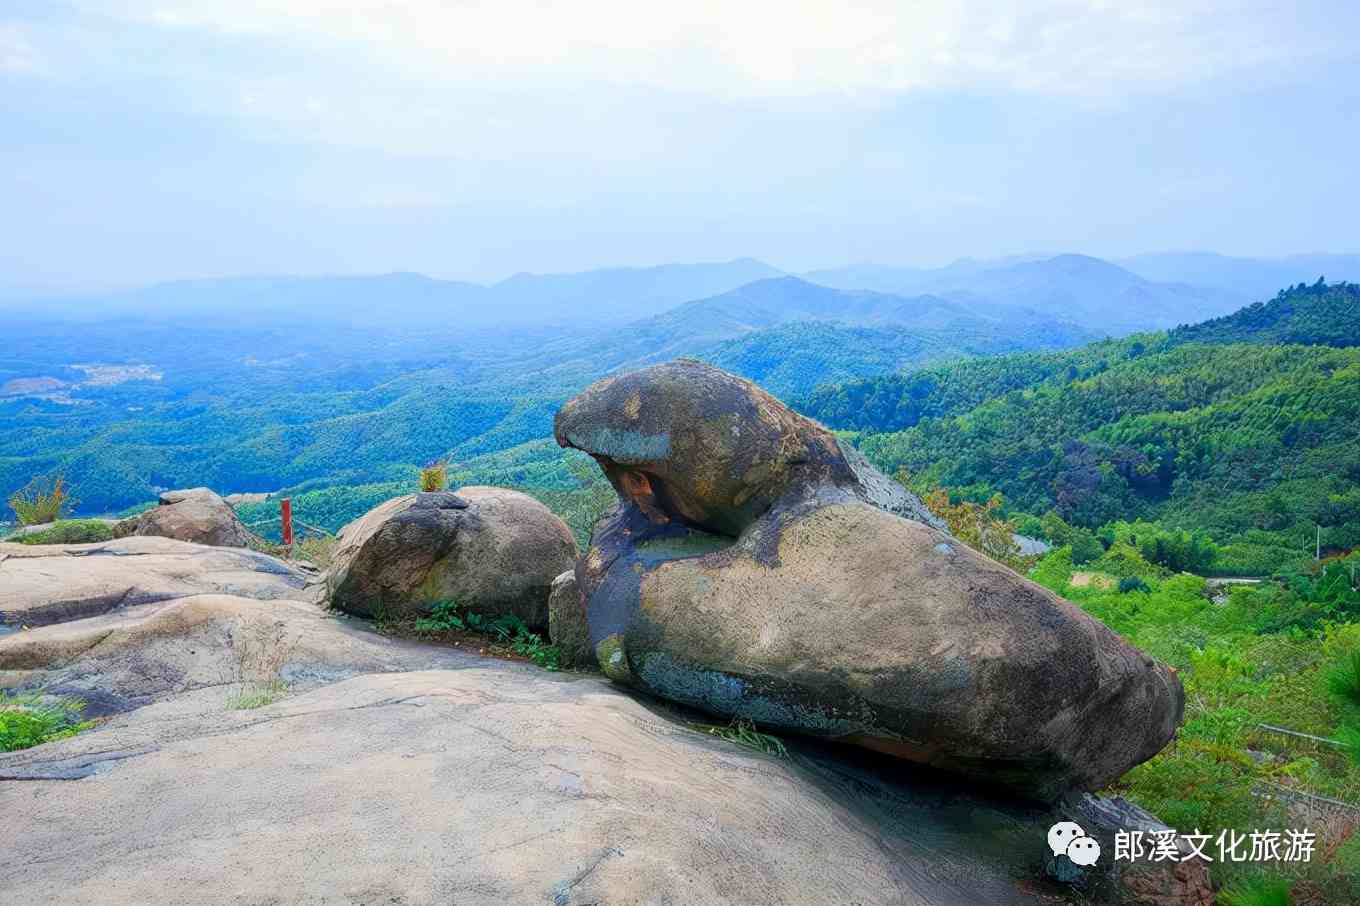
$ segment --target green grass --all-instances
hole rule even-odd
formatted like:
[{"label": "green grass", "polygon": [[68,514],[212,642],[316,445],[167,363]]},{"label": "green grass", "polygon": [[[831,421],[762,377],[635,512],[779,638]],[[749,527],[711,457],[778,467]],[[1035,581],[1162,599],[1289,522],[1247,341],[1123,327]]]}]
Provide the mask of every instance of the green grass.
[{"label": "green grass", "polygon": [[66,519],[52,523],[51,526],[40,531],[12,536],[5,540],[28,545],[91,543],[111,540],[113,536],[111,525],[99,519]]},{"label": "green grass", "polygon": [[0,690],[0,752],[11,752],[72,736],[93,726],[93,722],[79,719],[85,708],[84,702],[69,698],[50,699],[36,694],[13,694]]},{"label": "green grass", "polygon": [[787,749],[779,737],[759,731],[753,722],[738,718],[726,726],[702,725],[702,729],[709,734],[745,748],[782,758],[788,757]]},{"label": "green grass", "polygon": [[264,683],[251,684],[244,687],[229,700],[227,706],[229,710],[251,710],[269,705],[282,698],[287,690],[287,684],[278,679]]}]

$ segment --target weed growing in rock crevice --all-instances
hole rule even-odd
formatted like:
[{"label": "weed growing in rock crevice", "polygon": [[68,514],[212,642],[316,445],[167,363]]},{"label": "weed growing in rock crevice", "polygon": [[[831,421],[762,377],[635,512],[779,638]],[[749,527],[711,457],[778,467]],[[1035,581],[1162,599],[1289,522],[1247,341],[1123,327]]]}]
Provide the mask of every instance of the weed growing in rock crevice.
[{"label": "weed growing in rock crevice", "polygon": [[524,658],[549,671],[558,671],[561,665],[561,653],[558,646],[548,643],[541,635],[530,630],[521,618],[513,614],[506,614],[493,618],[465,609],[455,600],[443,600],[432,605],[430,616],[419,618],[408,624],[383,622],[380,629],[390,634],[412,634],[423,637],[443,637],[447,640],[457,642],[460,637],[478,637],[491,641],[490,654],[512,655]]},{"label": "weed growing in rock crevice", "polygon": [[700,725],[707,733],[748,749],[783,758],[789,757],[786,747],[779,737],[759,731],[753,722],[747,719],[735,718],[728,726]]},{"label": "weed growing in rock crevice", "polygon": [[228,700],[227,707],[231,710],[248,710],[272,704],[286,694],[288,687],[281,673],[301,639],[288,636],[286,625],[281,621],[248,623],[243,621],[229,640],[237,659],[235,682],[239,684],[238,691]]},{"label": "weed growing in rock crevice", "polygon": [[280,699],[287,692],[287,685],[281,680],[274,680],[269,682],[252,684],[244,686],[228,700],[227,706],[229,710],[249,710],[266,706]]}]

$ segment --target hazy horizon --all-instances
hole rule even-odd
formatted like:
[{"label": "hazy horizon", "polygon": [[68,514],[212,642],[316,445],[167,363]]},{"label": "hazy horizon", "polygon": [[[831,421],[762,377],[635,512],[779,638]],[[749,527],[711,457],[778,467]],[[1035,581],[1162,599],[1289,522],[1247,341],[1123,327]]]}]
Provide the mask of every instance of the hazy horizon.
[{"label": "hazy horizon", "polygon": [[[741,255],[709,260],[668,260],[630,264],[608,264],[576,270],[548,271],[518,270],[483,279],[451,277],[411,270],[336,272],[283,272],[231,273],[178,276],[123,283],[45,284],[0,283],[0,299],[19,299],[26,292],[36,299],[49,297],[114,294],[179,283],[207,283],[237,280],[374,278],[408,275],[444,282],[461,282],[490,287],[521,277],[569,277],[599,273],[658,270],[670,267],[706,267],[749,261],[767,265],[790,277],[808,280],[819,272],[850,270],[858,267],[929,271],[943,271],[953,266],[971,263],[990,268],[1025,261],[1039,261],[1071,255],[1090,257],[1124,268],[1135,259],[1162,256],[1205,256],[1233,261],[1287,264],[1292,260],[1330,257],[1360,259],[1360,253],[1341,250],[1315,250],[1265,256],[1228,256],[1212,250],[1150,250],[1114,258],[1065,251],[1009,253],[993,257],[961,256],[945,261],[923,264],[908,264],[871,260],[847,261],[819,267],[783,267],[755,256]],[[1338,279],[1355,281],[1344,274]],[[1306,279],[1301,271],[1298,280]]]},{"label": "hazy horizon", "polygon": [[1272,258],[1344,247],[1359,194],[1351,150],[1360,134],[1360,83],[1336,77],[1356,61],[1360,7],[1316,0],[1278,11],[1263,3],[1204,3],[1185,11],[1163,4],[944,2],[902,11],[894,4],[689,4],[678,10],[610,2],[559,10],[524,4],[232,0],[42,2],[14,0],[0,16],[0,102],[7,128],[0,145],[0,284],[99,289],[246,274],[370,274],[406,271],[488,284],[520,271],[540,274],[752,257],[793,273],[866,261],[893,266],[940,266],[959,258],[1074,252],[1113,260],[1167,248]]}]

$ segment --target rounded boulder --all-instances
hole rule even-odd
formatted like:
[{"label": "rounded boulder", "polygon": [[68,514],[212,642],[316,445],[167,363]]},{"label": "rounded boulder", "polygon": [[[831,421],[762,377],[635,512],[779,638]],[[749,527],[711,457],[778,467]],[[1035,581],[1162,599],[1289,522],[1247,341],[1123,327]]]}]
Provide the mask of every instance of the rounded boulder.
[{"label": "rounded boulder", "polygon": [[548,600],[553,580],[574,563],[577,551],[573,536],[565,524],[541,503],[520,492],[490,487],[467,487],[456,492],[424,492],[387,501],[341,529],[333,567],[327,577],[332,607],[367,617],[403,619],[428,614],[435,603],[450,600],[490,618],[513,613],[533,629],[547,628]]},{"label": "rounded boulder", "polygon": [[701,363],[681,361],[601,382],[564,407],[556,422],[558,442],[593,454],[618,490],[621,504],[601,519],[575,572],[598,665],[608,677],[717,715],[836,740],[947,769],[1049,801],[1070,791],[1099,789],[1155,754],[1171,739],[1182,716],[1185,695],[1174,671],[1131,646],[1082,610],[949,536],[912,496],[823,429],[746,381]]},{"label": "rounded boulder", "polygon": [[225,547],[248,547],[254,537],[237,516],[233,508],[221,497],[209,489],[199,488],[163,492],[156,507],[122,521],[113,528],[114,538],[134,536],[158,536],[192,543]]}]

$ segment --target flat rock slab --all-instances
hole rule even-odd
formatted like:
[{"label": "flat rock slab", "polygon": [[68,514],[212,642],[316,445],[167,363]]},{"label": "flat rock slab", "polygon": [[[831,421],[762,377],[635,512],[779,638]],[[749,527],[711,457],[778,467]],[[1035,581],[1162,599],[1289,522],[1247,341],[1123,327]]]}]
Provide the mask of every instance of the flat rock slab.
[{"label": "flat rock slab", "polygon": [[[0,902],[45,903],[681,903],[1021,903],[1055,887],[1042,881],[1047,829],[1057,816],[1077,818],[1112,851],[1113,829],[1150,818],[1125,804],[1103,818],[1090,810],[1121,804],[1072,801],[1054,813],[986,797],[960,780],[851,748],[790,740],[786,759],[757,754],[700,732],[692,713],[633,695],[594,676],[547,673],[531,666],[373,633],[365,624],[306,603],[201,595],[13,633],[0,641],[0,688],[82,697],[100,725],[70,739],[0,756]],[[1123,889],[1155,892],[1137,902],[1205,905],[1178,875],[1151,873],[1124,880]],[[239,692],[282,679],[281,699],[255,710],[233,710]],[[1116,902],[1110,880],[1093,879],[1092,902]]]},{"label": "flat rock slab", "polygon": [[120,716],[80,736],[0,757],[0,888],[7,902],[132,904],[275,903],[379,904],[799,903],[1000,904],[1034,902],[1018,880],[1042,860],[1043,826],[958,790],[893,781],[803,753],[784,760],[751,752],[694,731],[599,680],[494,666],[357,676],[250,711],[227,711],[209,688]]},{"label": "flat rock slab", "polygon": [[0,624],[37,626],[94,616],[124,607],[207,593],[227,594],[256,599],[295,599],[308,597],[308,574],[268,555],[244,549],[206,546],[157,537],[129,537],[106,542],[68,545],[27,545],[0,543]]},{"label": "flat rock slab", "polygon": [[196,690],[283,681],[295,690],[305,690],[364,673],[415,670],[485,663],[483,659],[455,649],[386,638],[349,619],[300,601],[266,601],[222,595],[203,595],[129,607],[97,617],[41,627],[0,637],[0,688],[32,689],[81,699],[87,703],[86,717],[127,711]]}]

